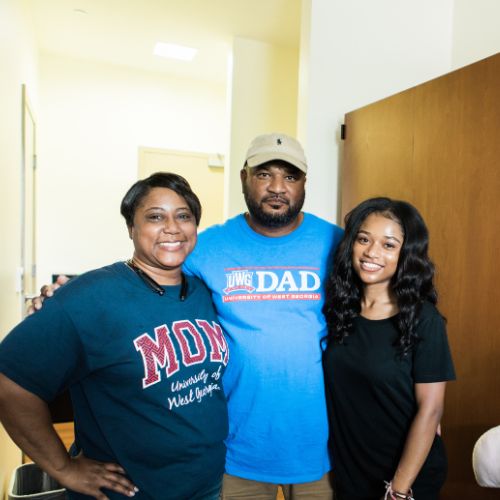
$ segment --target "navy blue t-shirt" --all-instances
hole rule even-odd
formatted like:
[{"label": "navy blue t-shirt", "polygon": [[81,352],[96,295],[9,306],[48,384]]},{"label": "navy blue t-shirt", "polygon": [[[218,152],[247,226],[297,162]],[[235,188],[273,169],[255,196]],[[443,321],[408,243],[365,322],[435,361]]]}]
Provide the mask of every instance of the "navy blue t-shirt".
[{"label": "navy blue t-shirt", "polygon": [[[82,450],[89,459],[118,462],[141,491],[135,497],[142,499],[193,499],[200,493],[214,486],[223,473],[225,453],[224,441],[228,429],[226,404],[221,379],[230,354],[207,289],[197,278],[188,277],[188,295],[184,301],[179,300],[179,286],[168,286],[163,297],[154,292],[122,262],[81,275],[59,290],[52,299],[46,301],[42,310],[19,324],[0,344],[0,371],[22,387],[48,401],[69,386],[75,414],[75,452]],[[106,491],[111,498],[125,498],[118,494]]]}]

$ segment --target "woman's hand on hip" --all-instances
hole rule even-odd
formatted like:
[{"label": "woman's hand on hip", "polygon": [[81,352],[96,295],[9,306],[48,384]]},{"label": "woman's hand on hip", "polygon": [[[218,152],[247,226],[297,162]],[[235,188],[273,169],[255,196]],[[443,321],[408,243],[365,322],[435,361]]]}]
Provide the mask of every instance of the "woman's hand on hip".
[{"label": "woman's hand on hip", "polygon": [[115,491],[131,498],[140,490],[125,476],[126,472],[122,467],[115,463],[105,463],[89,459],[81,453],[78,456],[74,457],[56,474],[54,478],[67,488],[77,492],[92,496],[98,500],[109,500],[107,496],[102,492],[101,488]]}]

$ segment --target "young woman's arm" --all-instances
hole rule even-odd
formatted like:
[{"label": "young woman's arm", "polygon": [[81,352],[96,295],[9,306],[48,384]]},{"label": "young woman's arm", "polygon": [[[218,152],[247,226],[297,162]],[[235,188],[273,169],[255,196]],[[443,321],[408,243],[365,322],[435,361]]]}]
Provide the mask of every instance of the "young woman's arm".
[{"label": "young woman's arm", "polygon": [[6,430],[16,444],[46,472],[64,486],[72,490],[92,496],[100,500],[107,500],[106,496],[99,488],[106,488],[130,496],[134,495],[134,485],[124,476],[125,472],[119,465],[112,463],[102,463],[88,459],[81,454],[77,457],[70,458],[62,442],[53,427],[49,410],[47,404],[36,395],[26,390],[5,376],[0,373],[0,419]]},{"label": "young woman's arm", "polygon": [[435,437],[442,415],[443,411],[446,382],[436,382],[434,383],[419,383],[415,384],[415,391],[418,410],[410,428],[402,455],[392,482],[392,487],[395,492],[407,493],[415,480],[427,457]]}]

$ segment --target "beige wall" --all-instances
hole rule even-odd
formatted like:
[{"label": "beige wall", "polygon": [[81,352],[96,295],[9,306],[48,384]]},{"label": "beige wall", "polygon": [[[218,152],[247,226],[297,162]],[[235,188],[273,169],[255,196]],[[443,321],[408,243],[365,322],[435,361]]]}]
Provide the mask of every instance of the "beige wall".
[{"label": "beige wall", "polygon": [[259,134],[277,131],[295,135],[296,130],[298,77],[298,51],[243,38],[235,38],[233,43],[232,64],[228,85],[230,86],[230,152],[225,186],[226,216],[232,216],[246,209],[241,191],[239,172],[244,162],[244,157],[250,141]]},{"label": "beige wall", "polygon": [[[455,60],[471,43],[493,51],[496,43],[491,31],[481,32],[478,20],[493,17],[491,0],[478,0],[472,13],[462,0],[436,2],[429,0],[413,4],[392,0],[384,0],[383,8],[367,6],[363,0],[348,3],[337,0],[304,0],[303,33],[301,51],[301,70],[299,76],[297,51],[242,38],[235,38],[227,96],[223,86],[185,81],[123,68],[44,55],[41,62],[40,165],[40,217],[39,272],[40,282],[46,282],[52,272],[80,272],[126,256],[130,249],[117,209],[120,198],[126,188],[135,178],[138,146],[208,152],[214,149],[226,155],[225,216],[233,215],[244,209],[239,180],[239,171],[248,142],[258,133],[280,130],[292,134],[298,133],[305,145],[311,167],[306,204],[307,209],[333,221],[337,214],[337,170],[343,150],[337,134],[345,112],[449,71],[453,47]],[[297,121],[297,96],[301,95]],[[85,197],[90,191],[92,204]]]},{"label": "beige wall", "polygon": [[[16,292],[16,269],[20,266],[21,258],[20,234],[21,212],[20,208],[21,174],[21,85],[26,83],[33,106],[36,110],[37,96],[36,53],[29,18],[23,1],[15,0],[1,0],[0,5],[0,121],[0,224],[2,236],[0,247],[0,340],[21,318],[20,294]],[[21,454],[0,425],[0,498],[3,498],[13,468],[20,464]]]},{"label": "beige wall", "polygon": [[44,54],[41,58],[40,96],[39,201],[39,283],[46,283],[52,272],[79,273],[131,256],[131,247],[119,209],[121,199],[130,185],[137,180],[138,146],[212,153],[226,151],[226,130],[225,89],[223,85],[171,78],[164,75],[132,70],[122,67]]}]

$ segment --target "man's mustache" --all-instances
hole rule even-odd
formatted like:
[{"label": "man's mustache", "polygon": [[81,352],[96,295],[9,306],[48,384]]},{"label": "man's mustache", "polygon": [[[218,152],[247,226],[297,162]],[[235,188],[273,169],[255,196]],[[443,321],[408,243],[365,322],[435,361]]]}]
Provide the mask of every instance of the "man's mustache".
[{"label": "man's mustache", "polygon": [[277,201],[281,203],[289,205],[290,204],[289,200],[285,198],[280,196],[276,196],[272,195],[273,196],[267,196],[262,199],[262,202],[268,202]]}]

